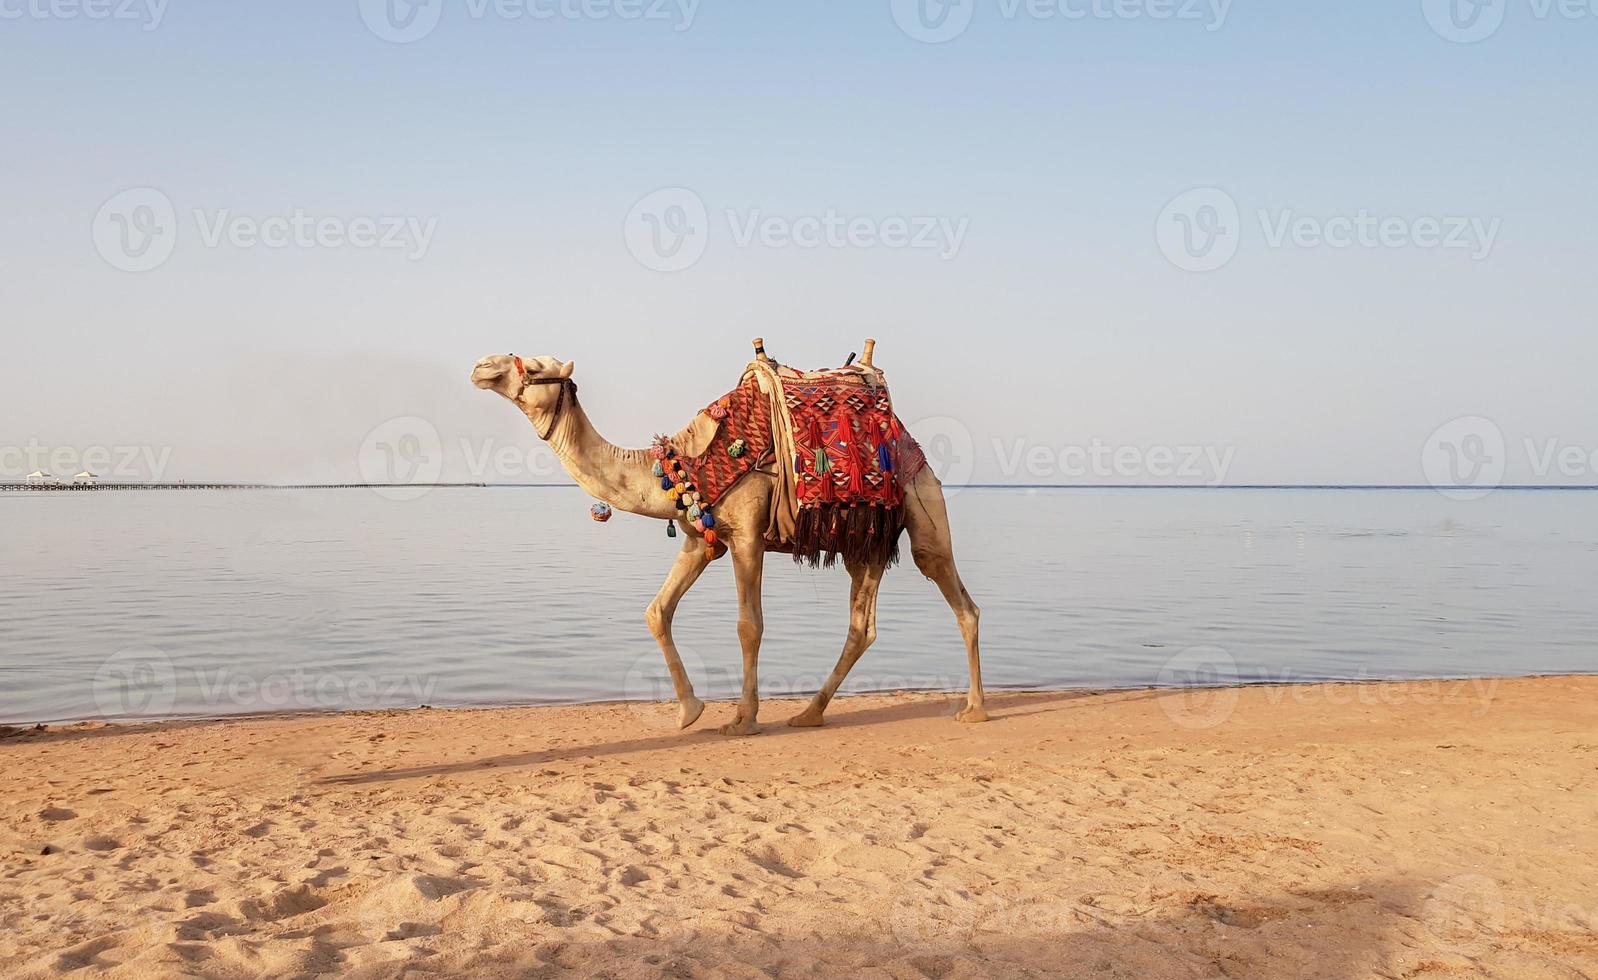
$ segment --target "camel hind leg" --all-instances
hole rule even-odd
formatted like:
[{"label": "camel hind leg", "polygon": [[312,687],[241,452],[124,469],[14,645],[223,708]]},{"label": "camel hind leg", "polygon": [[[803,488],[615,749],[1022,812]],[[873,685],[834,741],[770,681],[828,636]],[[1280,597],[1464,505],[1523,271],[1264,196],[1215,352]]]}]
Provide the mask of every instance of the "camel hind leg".
[{"label": "camel hind leg", "polygon": [[885,567],[885,565],[849,565],[848,570],[851,577],[850,624],[842,653],[832,673],[804,711],[788,720],[791,727],[817,727],[823,724],[823,715],[830,702],[854,665],[876,639],[877,598]]},{"label": "camel hind leg", "polygon": [[970,685],[966,706],[955,715],[960,722],[973,723],[987,721],[981,675],[979,640],[980,611],[963,584],[956,567],[946,506],[940,482],[929,467],[922,470],[908,489],[905,503],[906,529],[911,541],[912,558],[918,569],[938,586],[955,615],[967,650]]}]

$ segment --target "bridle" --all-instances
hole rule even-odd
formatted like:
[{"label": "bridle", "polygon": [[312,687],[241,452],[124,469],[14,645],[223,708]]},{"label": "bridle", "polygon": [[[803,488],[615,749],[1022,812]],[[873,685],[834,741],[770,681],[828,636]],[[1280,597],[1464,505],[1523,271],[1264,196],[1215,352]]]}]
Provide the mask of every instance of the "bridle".
[{"label": "bridle", "polygon": [[523,386],[559,384],[561,388],[557,398],[557,402],[546,430],[538,435],[541,440],[548,441],[560,422],[569,391],[572,402],[576,401],[576,383],[569,378],[529,378],[523,360],[518,355],[511,355]]}]

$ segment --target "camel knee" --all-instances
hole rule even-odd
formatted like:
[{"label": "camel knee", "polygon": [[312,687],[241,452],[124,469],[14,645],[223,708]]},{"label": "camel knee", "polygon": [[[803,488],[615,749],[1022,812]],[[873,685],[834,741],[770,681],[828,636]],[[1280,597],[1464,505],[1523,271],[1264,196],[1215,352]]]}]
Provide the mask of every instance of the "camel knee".
[{"label": "camel knee", "polygon": [[846,639],[846,648],[856,659],[877,640],[875,626],[851,624]]},{"label": "camel knee", "polygon": [[651,633],[657,640],[669,634],[672,618],[671,614],[657,602],[652,602],[645,611],[645,621]]},{"label": "camel knee", "polygon": [[757,643],[761,640],[763,633],[763,620],[756,618],[740,618],[737,625],[737,631],[741,642],[747,647]]},{"label": "camel knee", "polygon": [[963,634],[969,637],[978,633],[981,609],[970,599],[969,595],[964,595],[965,601],[956,608],[956,617]]}]

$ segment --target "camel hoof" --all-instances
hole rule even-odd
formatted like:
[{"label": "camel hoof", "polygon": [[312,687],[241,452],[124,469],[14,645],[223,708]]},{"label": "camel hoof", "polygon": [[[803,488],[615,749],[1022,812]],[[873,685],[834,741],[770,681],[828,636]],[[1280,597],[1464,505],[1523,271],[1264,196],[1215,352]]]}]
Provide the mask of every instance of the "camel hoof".
[{"label": "camel hoof", "polygon": [[738,720],[722,726],[718,729],[718,733],[724,736],[750,736],[759,732],[758,724]]},{"label": "camel hoof", "polygon": [[679,730],[686,729],[694,724],[700,718],[705,706],[703,701],[691,695],[681,703],[678,722]]},{"label": "camel hoof", "polygon": [[985,722],[990,719],[984,708],[980,706],[968,706],[958,712],[955,717],[958,722],[972,724]]},{"label": "camel hoof", "polygon": [[815,727],[822,727],[824,723],[823,713],[817,711],[807,710],[790,718],[787,722],[787,726],[796,728]]}]

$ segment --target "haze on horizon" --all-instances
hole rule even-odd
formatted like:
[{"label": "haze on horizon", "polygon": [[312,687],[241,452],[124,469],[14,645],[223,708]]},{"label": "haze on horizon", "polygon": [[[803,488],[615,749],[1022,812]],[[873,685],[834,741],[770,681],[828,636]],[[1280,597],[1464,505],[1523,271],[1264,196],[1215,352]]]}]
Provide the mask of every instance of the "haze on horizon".
[{"label": "haze on horizon", "polygon": [[1589,391],[1598,353],[1590,82],[1598,25],[1512,3],[1489,37],[1458,44],[1430,1],[1298,6],[1197,5],[1194,17],[1126,17],[1085,2],[828,3],[759,9],[714,3],[556,5],[343,0],[259,5],[137,4],[134,18],[63,16],[38,3],[0,21],[0,76],[10,94],[0,174],[8,219],[0,237],[6,364],[0,396],[0,481],[20,478],[34,452],[143,449],[165,459],[161,479],[320,482],[371,480],[383,452],[434,457],[439,481],[561,482],[524,419],[466,379],[477,357],[510,351],[575,359],[584,406],[614,442],[642,446],[733,385],[759,334],[778,358],[809,368],[839,363],[872,335],[902,416],[956,466],[957,483],[1427,483],[1425,449],[1440,431],[1468,456],[1488,441],[1512,483],[1597,484],[1598,408]]}]

